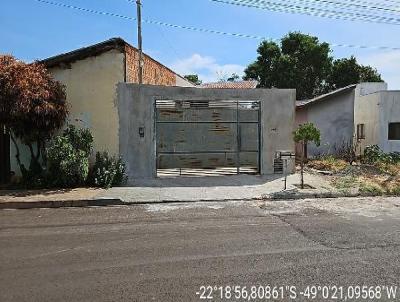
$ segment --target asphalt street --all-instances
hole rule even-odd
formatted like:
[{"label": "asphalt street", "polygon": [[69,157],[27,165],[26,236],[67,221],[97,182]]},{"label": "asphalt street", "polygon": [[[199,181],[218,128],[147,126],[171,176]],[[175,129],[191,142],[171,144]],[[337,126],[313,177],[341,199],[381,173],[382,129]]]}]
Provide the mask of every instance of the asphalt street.
[{"label": "asphalt street", "polygon": [[[175,301],[267,301],[264,294],[264,299],[251,299],[241,292],[238,298],[221,298],[218,288],[238,287],[242,288],[276,286],[287,292],[290,287],[298,292],[294,300],[287,294],[273,301],[307,301],[307,297],[299,293],[308,287],[341,286],[347,291],[350,286],[398,286],[397,299],[390,299],[383,293],[379,299],[361,299],[357,301],[400,301],[400,203],[399,199],[359,199],[257,202],[219,202],[110,207],[17,210],[0,210],[0,301]],[[341,301],[345,299],[325,299],[321,295],[312,301]],[[213,299],[201,299],[202,292],[207,290],[201,286],[211,286],[205,296]]]}]

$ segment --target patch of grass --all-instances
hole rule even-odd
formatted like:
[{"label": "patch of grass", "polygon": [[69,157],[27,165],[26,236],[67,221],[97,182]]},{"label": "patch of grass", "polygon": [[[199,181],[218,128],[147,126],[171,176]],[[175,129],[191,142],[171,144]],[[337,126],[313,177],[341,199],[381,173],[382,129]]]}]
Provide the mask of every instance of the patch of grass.
[{"label": "patch of grass", "polygon": [[320,159],[312,160],[307,163],[308,167],[313,168],[318,170],[329,171],[336,173],[346,169],[349,164],[345,161],[340,159],[336,159],[335,157],[331,156],[327,156],[325,157]]},{"label": "patch of grass", "polygon": [[368,194],[369,195],[373,195],[377,196],[385,194],[386,192],[379,184],[375,183],[362,182],[360,185],[359,190],[360,193]]},{"label": "patch of grass", "polygon": [[394,163],[382,162],[379,162],[375,163],[375,166],[381,170],[383,172],[392,175],[400,175],[400,163]]},{"label": "patch of grass", "polygon": [[391,194],[389,195],[400,196],[400,186],[398,186],[393,188],[387,193]]},{"label": "patch of grass", "polygon": [[339,177],[335,179],[334,179],[332,183],[334,187],[340,191],[345,193],[358,186],[358,180],[356,177],[352,176],[345,176],[343,177]]}]

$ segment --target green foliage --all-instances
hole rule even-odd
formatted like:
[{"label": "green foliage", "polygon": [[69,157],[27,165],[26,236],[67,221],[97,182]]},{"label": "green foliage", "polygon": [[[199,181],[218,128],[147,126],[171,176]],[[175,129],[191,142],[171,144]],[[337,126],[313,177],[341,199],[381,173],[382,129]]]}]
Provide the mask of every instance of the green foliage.
[{"label": "green foliage", "polygon": [[90,184],[96,186],[106,188],[113,186],[117,186],[121,185],[126,182],[125,166],[121,158],[117,159],[111,156],[106,152],[101,153],[97,151],[96,156],[96,160],[91,172],[90,180]]},{"label": "green foliage", "polygon": [[380,160],[381,160],[383,153],[379,146],[375,145],[370,145],[372,146],[367,146],[364,150],[364,155],[363,159],[365,163],[371,164],[375,163]]},{"label": "green foliage", "polygon": [[360,82],[383,82],[383,80],[377,70],[377,69],[370,66],[359,65],[360,78]]},{"label": "green foliage", "polygon": [[378,72],[370,66],[363,66],[358,64],[354,57],[332,61],[330,44],[320,42],[318,38],[297,32],[291,32],[282,38],[280,43],[269,41],[263,41],[259,46],[257,50],[258,55],[257,59],[246,68],[244,79],[248,80],[253,79],[259,81],[259,87],[268,88],[296,88],[297,94],[297,99],[308,99],[329,91],[333,89],[365,81],[382,81]]},{"label": "green foliage", "polygon": [[88,129],[78,129],[71,125],[70,125],[62,134],[54,138],[47,150],[47,154],[49,170],[49,174],[51,181],[51,185],[62,187],[74,187],[84,185],[88,176],[89,168],[89,157],[92,149],[93,137]]},{"label": "green foliage", "polygon": [[297,88],[297,99],[303,99],[310,98],[318,94],[321,89],[320,85],[327,76],[331,67],[332,59],[330,56],[330,49],[328,43],[320,43],[318,38],[296,32],[292,32],[282,38],[280,45],[274,42],[268,41],[263,41],[257,50],[258,54],[257,60],[246,68],[244,79],[254,79],[259,81],[259,87],[268,88],[274,87],[279,88]]},{"label": "green foliage", "polygon": [[192,83],[196,85],[201,85],[202,83],[202,82],[199,78],[197,74],[193,74],[189,75],[185,75],[184,78]]},{"label": "green foliage", "polygon": [[400,161],[400,152],[397,152],[385,153],[376,145],[370,145],[372,146],[367,146],[364,150],[364,154],[363,161],[366,163],[370,164],[374,164],[379,162],[392,164],[399,163]]},{"label": "green foliage", "polygon": [[296,143],[301,142],[305,144],[309,142],[314,142],[318,147],[320,144],[320,130],[315,127],[313,123],[306,123],[301,125],[300,125],[298,129],[294,132],[294,140]]},{"label": "green foliage", "polygon": [[240,79],[239,75],[235,73],[231,73],[233,74],[229,77],[227,79],[228,82],[234,82]]},{"label": "green foliage", "polygon": [[[65,87],[59,82],[55,81],[44,65],[37,62],[31,63],[25,63],[9,55],[0,55],[0,120],[2,125],[4,125],[9,133],[15,149],[15,157],[23,176],[23,181],[26,185],[33,184],[41,184],[43,176],[43,153],[45,144],[55,132],[63,125],[68,114],[68,107],[66,101]],[[29,148],[30,156],[28,170],[21,161],[19,143],[23,143]]]},{"label": "green foliage", "polygon": [[382,82],[381,76],[376,70],[369,66],[365,66],[358,64],[356,59],[353,55],[349,59],[345,58],[336,60],[333,63],[332,69],[327,81],[330,89],[334,90],[335,89],[341,88],[352,84],[356,84],[362,82]]}]

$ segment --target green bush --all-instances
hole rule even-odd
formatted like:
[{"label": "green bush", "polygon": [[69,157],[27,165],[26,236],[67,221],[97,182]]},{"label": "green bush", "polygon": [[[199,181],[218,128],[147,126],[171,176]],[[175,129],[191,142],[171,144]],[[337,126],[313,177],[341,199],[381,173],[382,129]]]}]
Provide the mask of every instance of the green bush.
[{"label": "green bush", "polygon": [[89,170],[89,157],[92,150],[93,137],[88,129],[78,129],[71,125],[63,132],[63,134],[55,137],[47,149],[47,159],[49,170],[49,178],[52,186],[67,187],[75,187],[84,185],[87,179]]},{"label": "green bush", "polygon": [[111,156],[106,152],[101,153],[97,151],[96,156],[96,160],[91,172],[90,180],[90,184],[99,187],[108,188],[112,186],[119,186],[125,183],[126,179],[125,170],[125,166],[121,158],[117,159]]},{"label": "green bush", "polygon": [[392,152],[388,154],[392,163],[400,163],[400,152]]},{"label": "green bush", "polygon": [[376,145],[370,145],[372,146],[367,146],[364,151],[364,162],[371,164],[378,163],[376,162],[391,163],[399,163],[400,161],[400,152],[397,152],[385,153]]}]

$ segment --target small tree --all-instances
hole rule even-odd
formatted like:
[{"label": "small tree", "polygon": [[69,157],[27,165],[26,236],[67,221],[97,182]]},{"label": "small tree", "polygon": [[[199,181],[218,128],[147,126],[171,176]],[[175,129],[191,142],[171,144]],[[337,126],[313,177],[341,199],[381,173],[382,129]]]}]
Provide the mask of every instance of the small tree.
[{"label": "small tree", "polygon": [[[65,98],[66,98],[64,86],[53,79],[44,66],[38,63],[27,64],[8,55],[4,55],[0,57],[0,119],[5,125],[9,132],[16,150],[16,159],[25,180],[29,179],[32,174],[40,174],[42,170],[40,162],[41,156],[43,156],[45,143],[57,129],[62,127],[68,114],[68,110]],[[30,162],[29,172],[21,162],[19,147],[16,140],[17,138],[29,148],[31,157]],[[36,143],[36,151],[34,146]]]},{"label": "small tree", "polygon": [[314,142],[318,147],[320,144],[320,130],[315,127],[313,123],[306,123],[301,125],[300,125],[296,131],[294,133],[294,141],[297,143],[301,143],[302,148],[301,161],[301,188],[304,189],[304,162],[306,154],[305,155],[308,142]]},{"label": "small tree", "polygon": [[202,82],[199,78],[197,74],[191,74],[189,75],[185,75],[184,78],[192,83],[196,85],[201,85],[202,83]]}]

